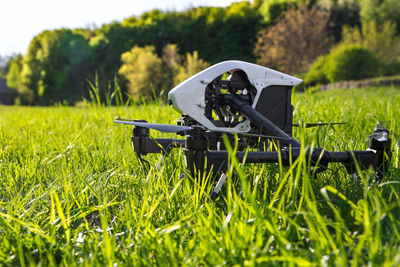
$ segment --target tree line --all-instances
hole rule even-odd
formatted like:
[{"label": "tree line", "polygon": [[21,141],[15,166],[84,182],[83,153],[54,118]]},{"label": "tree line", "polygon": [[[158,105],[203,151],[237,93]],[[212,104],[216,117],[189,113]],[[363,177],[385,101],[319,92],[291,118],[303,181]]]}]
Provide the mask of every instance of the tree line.
[{"label": "tree line", "polygon": [[[18,93],[18,102],[22,104],[50,105],[57,103],[73,104],[89,96],[89,82],[96,79],[100,92],[113,91],[115,77],[128,96],[136,100],[149,99],[162,95],[175,85],[211,64],[230,59],[235,59],[253,62],[304,78],[306,83],[311,84],[340,80],[400,73],[399,47],[400,17],[400,3],[396,0],[310,0],[256,0],[252,2],[243,1],[234,3],[227,7],[196,7],[181,12],[155,10],[127,18],[120,22],[113,22],[94,29],[61,29],[43,32],[33,38],[25,55],[12,56],[2,68],[3,76],[7,77],[7,84]],[[365,70],[359,67],[368,66]]]}]

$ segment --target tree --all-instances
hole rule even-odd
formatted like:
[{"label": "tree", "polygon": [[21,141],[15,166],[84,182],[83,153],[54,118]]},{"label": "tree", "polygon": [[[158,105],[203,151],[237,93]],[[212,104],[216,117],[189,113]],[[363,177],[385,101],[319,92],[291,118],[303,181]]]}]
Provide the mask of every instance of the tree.
[{"label": "tree", "polygon": [[207,62],[199,58],[197,50],[196,52],[195,50],[192,54],[188,53],[186,54],[186,58],[184,63],[182,67],[181,66],[179,72],[177,75],[174,80],[176,85],[182,82],[188,78],[196,74],[201,71],[210,66],[210,63]]},{"label": "tree", "polygon": [[21,73],[23,61],[23,59],[22,55],[17,55],[17,56],[9,60],[9,64],[10,66],[7,75],[7,86],[18,91],[21,85],[20,83],[21,79]]},{"label": "tree", "polygon": [[[165,53],[164,48],[170,44],[176,44],[182,54],[190,53],[194,50],[198,51],[198,57],[210,62],[215,63],[229,59],[235,59],[251,61],[255,59],[252,53],[258,30],[261,24],[262,19],[257,6],[247,1],[242,1],[226,7],[204,7],[190,8],[182,12],[153,10],[124,20],[122,23],[114,22],[92,29],[61,30],[44,32],[35,37],[32,41],[21,70],[21,85],[33,95],[31,103],[42,104],[49,104],[66,99],[71,103],[76,100],[88,95],[86,80],[92,80],[97,76],[100,93],[113,88],[112,82],[123,64],[121,54],[130,51],[133,46],[145,47],[150,45],[155,47],[154,53],[161,59]],[[181,61],[178,69],[164,62],[168,62],[163,59],[164,80],[161,89],[170,89],[175,83],[174,78],[180,73]],[[171,52],[179,56],[179,51],[175,51],[170,46]]]},{"label": "tree", "polygon": [[15,102],[22,104],[27,104],[32,103],[34,98],[33,94],[34,93],[22,84],[22,79],[21,77],[24,60],[22,55],[17,55],[13,57],[8,61],[9,66],[9,70],[6,77],[7,79],[7,86],[13,89],[17,92],[17,101]]},{"label": "tree", "polygon": [[67,100],[70,104],[85,96],[85,82],[90,56],[90,48],[86,39],[81,35],[66,29],[52,31],[45,31],[34,37],[30,44],[28,51],[24,59],[21,74],[21,86],[24,91],[29,92],[33,96],[31,101],[36,104],[42,104],[47,105]]},{"label": "tree", "polygon": [[12,53],[11,55],[1,56],[0,54],[0,77],[5,78],[6,78],[7,75],[10,69],[12,63],[16,60],[21,60],[22,56],[21,54],[17,53]]},{"label": "tree", "polygon": [[259,0],[255,0],[253,4],[257,6],[258,11],[261,15],[265,24],[268,25],[272,24],[279,16],[289,8],[289,6],[292,6],[296,4],[296,0],[271,0],[267,1]]},{"label": "tree", "polygon": [[0,77],[5,77],[7,74],[8,70],[6,69],[7,67],[7,58],[0,55]]},{"label": "tree", "polygon": [[257,59],[257,63],[266,66],[277,69],[284,72],[291,73],[299,73],[304,72],[311,63],[320,55],[326,52],[330,41],[327,32],[327,23],[329,18],[329,14],[319,10],[315,7],[309,8],[304,5],[297,9],[292,8],[279,17],[276,24],[266,29],[261,30],[258,35],[258,39],[255,45],[254,54]]},{"label": "tree", "polygon": [[329,12],[330,15],[328,29],[332,35],[335,42],[339,42],[342,37],[342,30],[344,26],[361,26],[360,17],[360,5],[359,0],[339,0],[341,1],[333,0],[320,0],[317,2],[318,8],[323,10]]},{"label": "tree", "polygon": [[128,93],[136,100],[146,99],[147,100],[159,95],[162,89],[163,81],[162,62],[160,58],[156,55],[154,46],[139,47],[135,46],[129,51],[122,54],[121,57],[122,65],[118,72],[127,82]]},{"label": "tree", "polygon": [[381,25],[386,21],[390,21],[395,24],[397,28],[397,32],[400,33],[400,0],[361,0],[360,3],[361,8],[360,13],[361,18],[363,22],[374,21],[377,25]]},{"label": "tree", "polygon": [[175,44],[167,44],[163,49],[162,60],[163,64],[164,80],[166,87],[167,88],[171,88],[176,85],[174,81],[174,76],[175,78],[178,74],[180,70],[182,61],[182,57],[179,53],[179,49],[177,45]]},{"label": "tree", "polygon": [[372,77],[377,75],[377,70],[379,67],[379,62],[370,51],[357,45],[348,45],[340,44],[331,50],[328,55],[319,57],[315,62],[305,77],[304,82],[307,84],[312,84],[330,82],[336,82],[344,80],[357,80]]},{"label": "tree", "polygon": [[85,76],[93,78],[97,75],[99,84],[99,90],[104,91],[108,88],[110,81],[113,81],[121,65],[121,54],[130,50],[134,45],[138,45],[138,35],[134,28],[125,27],[120,24],[122,23],[113,22],[112,23],[103,25],[101,28],[94,30],[94,36],[90,38],[89,43],[94,55],[92,59],[91,58],[90,71]]},{"label": "tree", "polygon": [[396,29],[395,24],[390,21],[386,21],[378,25],[374,19],[369,21],[363,21],[362,25],[361,30],[357,27],[344,27],[342,35],[342,43],[347,44],[345,45],[355,44],[367,49],[373,53],[383,66],[386,66],[394,62],[400,55],[400,37],[396,35]]}]

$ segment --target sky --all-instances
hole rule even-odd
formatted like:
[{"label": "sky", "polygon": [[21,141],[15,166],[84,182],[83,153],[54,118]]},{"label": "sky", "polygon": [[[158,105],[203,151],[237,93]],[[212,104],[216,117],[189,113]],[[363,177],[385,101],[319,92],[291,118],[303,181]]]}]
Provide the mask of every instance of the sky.
[{"label": "sky", "polygon": [[60,28],[71,28],[100,26],[105,23],[113,21],[122,21],[123,19],[133,15],[139,15],[146,11],[157,8],[163,10],[173,10],[180,11],[191,7],[204,6],[226,6],[237,0],[146,0],[142,1],[136,0],[0,0],[0,56],[8,56],[14,53],[20,53],[25,54],[29,45],[31,39],[36,35],[44,30],[48,30]]}]

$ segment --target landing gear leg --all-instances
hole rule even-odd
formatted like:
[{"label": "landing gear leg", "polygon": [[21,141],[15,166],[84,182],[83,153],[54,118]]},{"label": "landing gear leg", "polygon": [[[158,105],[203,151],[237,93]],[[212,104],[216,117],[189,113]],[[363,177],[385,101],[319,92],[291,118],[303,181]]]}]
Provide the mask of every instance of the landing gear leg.
[{"label": "landing gear leg", "polygon": [[216,186],[210,196],[211,200],[213,200],[214,201],[218,196],[220,190],[226,180],[227,176],[226,173],[222,173],[220,177]]}]

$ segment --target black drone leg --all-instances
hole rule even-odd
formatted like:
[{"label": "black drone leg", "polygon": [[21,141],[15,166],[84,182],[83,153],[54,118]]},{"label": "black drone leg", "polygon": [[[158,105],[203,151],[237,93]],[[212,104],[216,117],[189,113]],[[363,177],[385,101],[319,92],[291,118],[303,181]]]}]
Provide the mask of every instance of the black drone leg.
[{"label": "black drone leg", "polygon": [[210,196],[211,200],[216,200],[221,189],[221,188],[225,182],[227,177],[226,173],[222,173],[220,177],[216,186]]},{"label": "black drone leg", "polygon": [[142,158],[140,154],[137,154],[140,164],[142,165],[145,171],[146,171],[146,164],[147,166],[147,171],[149,171],[151,167],[150,168],[150,163],[146,160]]},{"label": "black drone leg", "polygon": [[165,161],[165,157],[166,157],[164,153],[163,153],[160,158],[158,163],[156,167],[157,170],[160,170],[161,166],[164,162]]}]

